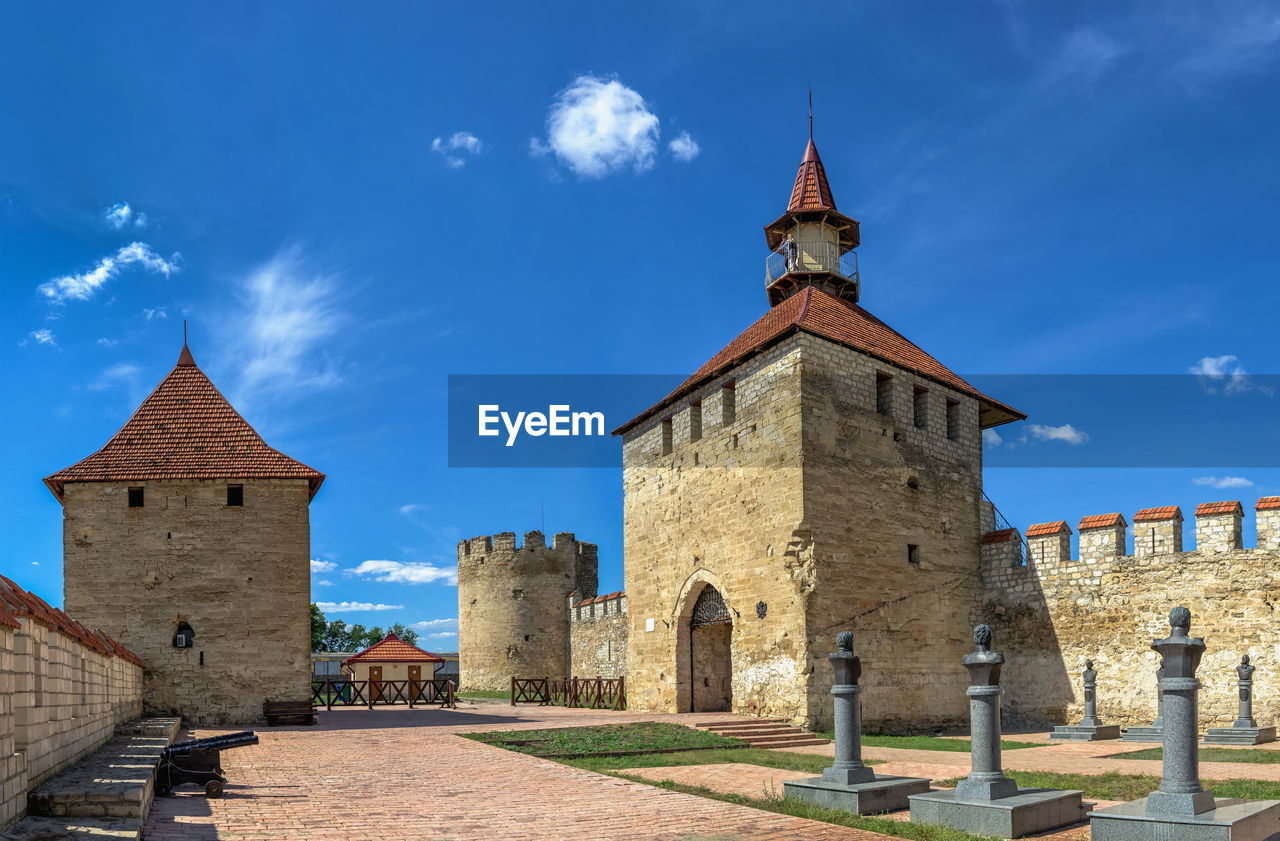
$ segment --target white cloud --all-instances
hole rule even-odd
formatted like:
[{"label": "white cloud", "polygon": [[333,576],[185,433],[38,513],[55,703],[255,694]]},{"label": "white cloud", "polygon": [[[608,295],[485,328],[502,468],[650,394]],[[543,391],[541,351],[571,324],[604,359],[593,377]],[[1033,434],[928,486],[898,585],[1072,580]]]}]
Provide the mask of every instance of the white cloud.
[{"label": "white cloud", "polygon": [[668,144],[669,150],[678,161],[687,162],[698,156],[701,150],[699,145],[686,130],[679,135]]},{"label": "white cloud", "polygon": [[425,637],[431,639],[453,638],[458,636],[456,632],[437,632],[435,633],[431,633],[425,634]]},{"label": "white cloud", "polygon": [[56,345],[56,338],[52,330],[45,328],[41,328],[28,333],[30,339],[38,344],[47,345]]},{"label": "white cloud", "polygon": [[590,75],[584,75],[577,78],[556,96],[548,115],[546,142],[534,138],[530,144],[530,153],[540,156],[550,152],[579,176],[597,178],[628,168],[640,173],[653,167],[660,133],[659,119],[649,108],[642,96],[619,81]]},{"label": "white cloud", "polygon": [[1003,438],[993,429],[984,429],[982,432],[982,440],[983,444],[993,447],[999,446],[1003,442]]},{"label": "white cloud", "polygon": [[453,168],[462,168],[467,162],[467,156],[477,156],[483,151],[484,145],[480,139],[470,132],[460,131],[455,133],[448,138],[436,137],[431,144],[431,149],[443,157],[447,165]]},{"label": "white cloud", "polygon": [[1240,364],[1236,355],[1223,355],[1214,357],[1204,357],[1188,369],[1189,373],[1196,375],[1207,392],[1213,394],[1221,392],[1227,395],[1240,394],[1256,390],[1270,395],[1274,391],[1269,387],[1257,385]]},{"label": "white cloud", "polygon": [[325,345],[340,329],[345,320],[337,308],[339,285],[335,276],[310,271],[305,265],[299,249],[291,248],[283,251],[255,270],[244,282],[243,294],[246,310],[235,313],[226,328],[237,336],[237,348],[242,374],[235,403],[242,400],[248,404],[254,395],[269,393],[273,395],[296,393],[304,389],[334,386],[342,380],[335,366],[322,352]]},{"label": "white cloud", "polygon": [[317,606],[323,613],[354,612],[371,612],[403,609],[404,605],[392,605],[377,603],[342,601],[344,602],[316,602]]},{"label": "white cloud", "polygon": [[101,346],[108,347],[114,346],[118,344],[118,340],[105,337],[97,339],[96,343]]},{"label": "white cloud", "polygon": [[1217,489],[1240,488],[1252,487],[1254,483],[1250,480],[1243,477],[1229,476],[1220,477],[1210,476],[1204,476],[1193,479],[1193,484],[1212,487]]},{"label": "white cloud", "polygon": [[318,586],[323,586],[327,587],[329,586],[333,586],[333,582],[328,580],[319,580],[314,583]]},{"label": "white cloud", "polygon": [[41,564],[37,561],[33,561],[32,560],[31,565],[35,566],[39,566]]},{"label": "white cloud", "polygon": [[437,632],[449,629],[456,629],[458,624],[458,618],[446,618],[442,619],[424,620],[410,624],[414,629],[426,632],[433,631]]},{"label": "white cloud", "polygon": [[408,517],[426,508],[423,505],[415,503],[401,505],[398,509],[398,513],[402,516]]},{"label": "white cloud", "polygon": [[39,286],[38,291],[51,301],[61,303],[70,300],[88,300],[108,281],[120,274],[123,269],[136,265],[146,270],[167,276],[179,270],[180,255],[175,253],[167,260],[154,252],[146,243],[134,242],[119,249],[115,255],[102,258],[94,268],[82,273],[57,277]]},{"label": "white cloud", "polygon": [[147,219],[145,213],[136,213],[127,202],[119,202],[108,207],[104,212],[104,219],[107,225],[113,229],[118,231],[130,226],[138,228],[146,227]]},{"label": "white cloud", "polygon": [[121,363],[105,369],[100,376],[87,387],[93,390],[104,390],[119,385],[134,385],[141,372],[139,366],[129,363]]},{"label": "white cloud", "polygon": [[335,562],[316,559],[310,559],[310,571],[313,573],[327,572],[335,570],[337,566]]},{"label": "white cloud", "polygon": [[156,308],[144,308],[142,311],[146,320],[151,321],[157,319],[167,319],[168,317],[166,310],[160,306]]},{"label": "white cloud", "polygon": [[1022,441],[1029,440],[1059,442],[1063,442],[1073,446],[1081,445],[1089,441],[1088,433],[1069,424],[1065,424],[1058,426],[1049,426],[1037,424],[1031,424],[1026,427]]},{"label": "white cloud", "polygon": [[457,585],[457,567],[439,567],[429,563],[409,563],[387,560],[368,560],[354,568],[347,570],[347,574],[370,578],[379,582],[412,584],[443,583],[449,585]]}]

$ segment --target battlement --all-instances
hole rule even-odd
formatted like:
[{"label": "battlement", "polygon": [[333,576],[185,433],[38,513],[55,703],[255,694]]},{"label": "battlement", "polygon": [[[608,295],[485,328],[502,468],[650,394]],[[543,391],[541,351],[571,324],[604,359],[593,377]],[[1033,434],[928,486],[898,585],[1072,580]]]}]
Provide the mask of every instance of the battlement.
[{"label": "battlement", "polygon": [[[547,550],[546,538],[541,531],[535,530],[524,533],[523,544],[517,544],[515,532],[503,532],[488,536],[480,536],[460,541],[457,546],[457,555],[459,563],[489,559],[513,561],[519,560],[521,555]],[[577,559],[594,563],[597,556],[597,544],[575,540],[575,533],[558,533],[553,536],[550,552],[570,554]]]},{"label": "battlement", "polygon": [[571,622],[587,621],[598,618],[621,615],[627,613],[627,601],[625,592],[618,591],[612,593],[601,595],[591,598],[580,599],[576,592],[569,594],[568,599],[569,618]]},{"label": "battlement", "polygon": [[1071,551],[1072,530],[1066,521],[1040,523],[1028,526],[1024,539],[1015,527],[988,532],[982,537],[981,548],[984,571],[991,574],[1007,568],[1034,568],[1043,574],[1058,568],[1097,566],[1111,560],[1126,558],[1144,559],[1171,554],[1208,554],[1243,551],[1280,552],[1280,496],[1260,498],[1255,505],[1257,541],[1253,548],[1243,546],[1244,505],[1237,500],[1202,503],[1194,510],[1196,547],[1190,553],[1183,550],[1183,513],[1179,506],[1164,506],[1142,509],[1133,515],[1132,553],[1128,551],[1130,526],[1123,515],[1117,512],[1083,517],[1076,526],[1078,552],[1074,558]]}]

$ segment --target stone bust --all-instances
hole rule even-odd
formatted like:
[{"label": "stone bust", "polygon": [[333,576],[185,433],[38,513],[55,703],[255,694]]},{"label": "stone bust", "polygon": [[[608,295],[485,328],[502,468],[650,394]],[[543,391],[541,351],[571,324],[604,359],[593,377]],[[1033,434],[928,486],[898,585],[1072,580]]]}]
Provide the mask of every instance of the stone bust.
[{"label": "stone bust", "polygon": [[1255,668],[1250,662],[1250,656],[1247,654],[1242,656],[1240,665],[1236,669],[1239,680],[1244,681],[1251,681]]},{"label": "stone bust", "polygon": [[1171,637],[1185,637],[1189,634],[1191,619],[1191,614],[1188,608],[1184,607],[1174,607],[1169,614],[1169,621],[1171,628]]},{"label": "stone bust", "polygon": [[1095,683],[1096,679],[1097,673],[1094,669],[1094,661],[1087,659],[1085,665],[1085,669],[1083,673],[1084,682],[1087,684]]},{"label": "stone bust", "polygon": [[852,653],[854,649],[854,637],[852,631],[842,631],[837,634],[836,641],[836,646],[839,651]]}]

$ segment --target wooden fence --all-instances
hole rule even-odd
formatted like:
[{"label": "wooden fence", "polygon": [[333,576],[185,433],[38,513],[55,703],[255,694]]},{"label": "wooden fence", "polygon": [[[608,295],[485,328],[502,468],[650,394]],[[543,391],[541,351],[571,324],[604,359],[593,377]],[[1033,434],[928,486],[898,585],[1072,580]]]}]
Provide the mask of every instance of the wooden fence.
[{"label": "wooden fence", "polygon": [[456,709],[455,688],[452,680],[444,678],[418,680],[393,680],[371,681],[336,680],[312,681],[312,702],[318,706],[324,706],[328,709],[347,706],[364,706],[368,707],[406,704],[411,708],[421,705],[435,705],[445,708]]},{"label": "wooden fence", "polygon": [[622,710],[626,708],[625,689],[625,678],[608,679],[600,678],[577,678],[561,679],[539,678],[513,678],[511,680],[511,704],[528,703],[573,707]]}]

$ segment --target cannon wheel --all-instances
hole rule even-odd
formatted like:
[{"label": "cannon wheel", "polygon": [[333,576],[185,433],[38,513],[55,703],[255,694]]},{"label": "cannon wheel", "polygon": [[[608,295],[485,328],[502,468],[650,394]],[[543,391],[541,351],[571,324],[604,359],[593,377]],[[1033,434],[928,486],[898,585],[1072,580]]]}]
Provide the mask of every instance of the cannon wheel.
[{"label": "cannon wheel", "polygon": [[157,789],[157,795],[161,797],[168,797],[172,794],[172,789],[167,786],[162,786]]},{"label": "cannon wheel", "polygon": [[211,798],[218,798],[222,797],[224,789],[224,785],[221,781],[215,780],[211,780],[205,784],[205,791],[207,796]]}]

